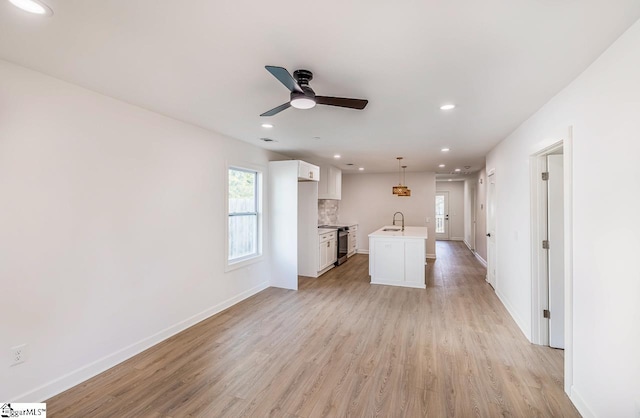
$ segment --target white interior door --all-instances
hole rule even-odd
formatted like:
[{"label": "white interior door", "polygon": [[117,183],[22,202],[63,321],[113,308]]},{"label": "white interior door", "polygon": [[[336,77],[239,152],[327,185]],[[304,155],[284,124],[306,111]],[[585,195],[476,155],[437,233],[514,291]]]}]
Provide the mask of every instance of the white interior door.
[{"label": "white interior door", "polygon": [[495,173],[491,173],[488,177],[487,204],[487,281],[495,290],[496,284],[496,189],[495,191],[496,185]]},{"label": "white interior door", "polygon": [[435,214],[436,226],[435,230],[436,234],[436,240],[449,240],[449,192],[436,192],[435,197]]},{"label": "white interior door", "polygon": [[548,252],[549,304],[550,317],[549,322],[549,346],[556,348],[564,348],[564,228],[563,155],[547,155],[547,170],[549,174],[547,182],[548,226],[548,234],[549,248]]}]

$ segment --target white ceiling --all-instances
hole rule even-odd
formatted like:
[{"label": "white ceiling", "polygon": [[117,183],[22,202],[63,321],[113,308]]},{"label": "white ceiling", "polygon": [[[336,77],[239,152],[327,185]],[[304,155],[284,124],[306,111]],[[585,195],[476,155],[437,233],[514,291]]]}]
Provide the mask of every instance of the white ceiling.
[{"label": "white ceiling", "polygon": [[[133,1],[45,0],[55,15],[43,18],[19,11],[6,0],[0,0],[0,58],[29,67],[130,103],[295,157],[334,162],[334,152],[343,156],[337,165],[346,170],[345,162],[365,167],[366,172],[397,171],[396,156],[404,156],[408,170],[449,171],[457,167],[470,172],[483,167],[486,153],[581,72],[640,16],[640,3],[636,0],[421,0],[388,1],[370,0],[301,2],[289,0],[192,0],[188,2],[161,0],[139,0]],[[362,111],[323,106],[308,110],[289,109],[269,119],[258,115],[288,100],[288,90],[263,68],[270,64],[293,70],[303,68],[315,72],[311,84],[317,94],[369,99],[369,106]],[[439,106],[450,101],[459,105],[454,111],[442,112]],[[271,131],[260,127],[266,118],[276,126]],[[259,141],[260,137],[276,138],[276,144]],[[445,146],[452,149],[446,156],[438,150]],[[440,162],[448,165],[444,170],[437,167]]]}]

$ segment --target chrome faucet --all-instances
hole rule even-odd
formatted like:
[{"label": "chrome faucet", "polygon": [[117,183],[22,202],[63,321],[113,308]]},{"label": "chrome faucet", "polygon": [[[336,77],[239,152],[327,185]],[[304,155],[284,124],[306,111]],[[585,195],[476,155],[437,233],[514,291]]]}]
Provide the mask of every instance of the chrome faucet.
[{"label": "chrome faucet", "polygon": [[401,221],[402,231],[406,230],[405,229],[404,216],[402,212],[395,212],[393,216],[393,226],[397,225],[396,224],[396,215],[399,214],[401,215]]}]

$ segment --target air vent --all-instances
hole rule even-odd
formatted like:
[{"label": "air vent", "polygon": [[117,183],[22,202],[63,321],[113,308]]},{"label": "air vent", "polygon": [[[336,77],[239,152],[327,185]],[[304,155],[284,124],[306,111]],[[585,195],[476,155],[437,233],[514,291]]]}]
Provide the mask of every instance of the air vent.
[{"label": "air vent", "polygon": [[279,141],[269,138],[260,138],[261,141],[266,142],[277,142]]},{"label": "air vent", "polygon": [[354,166],[354,164],[352,163],[347,163],[344,165],[349,166]]}]

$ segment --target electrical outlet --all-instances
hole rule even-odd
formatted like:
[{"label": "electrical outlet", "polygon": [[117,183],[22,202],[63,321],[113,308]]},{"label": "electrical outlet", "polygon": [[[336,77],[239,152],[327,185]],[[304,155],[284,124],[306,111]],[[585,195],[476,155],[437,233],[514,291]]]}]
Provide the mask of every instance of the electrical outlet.
[{"label": "electrical outlet", "polygon": [[11,348],[11,366],[15,365],[26,362],[26,358],[27,352],[26,353],[27,346],[26,344],[22,344],[18,346],[16,346]]}]

